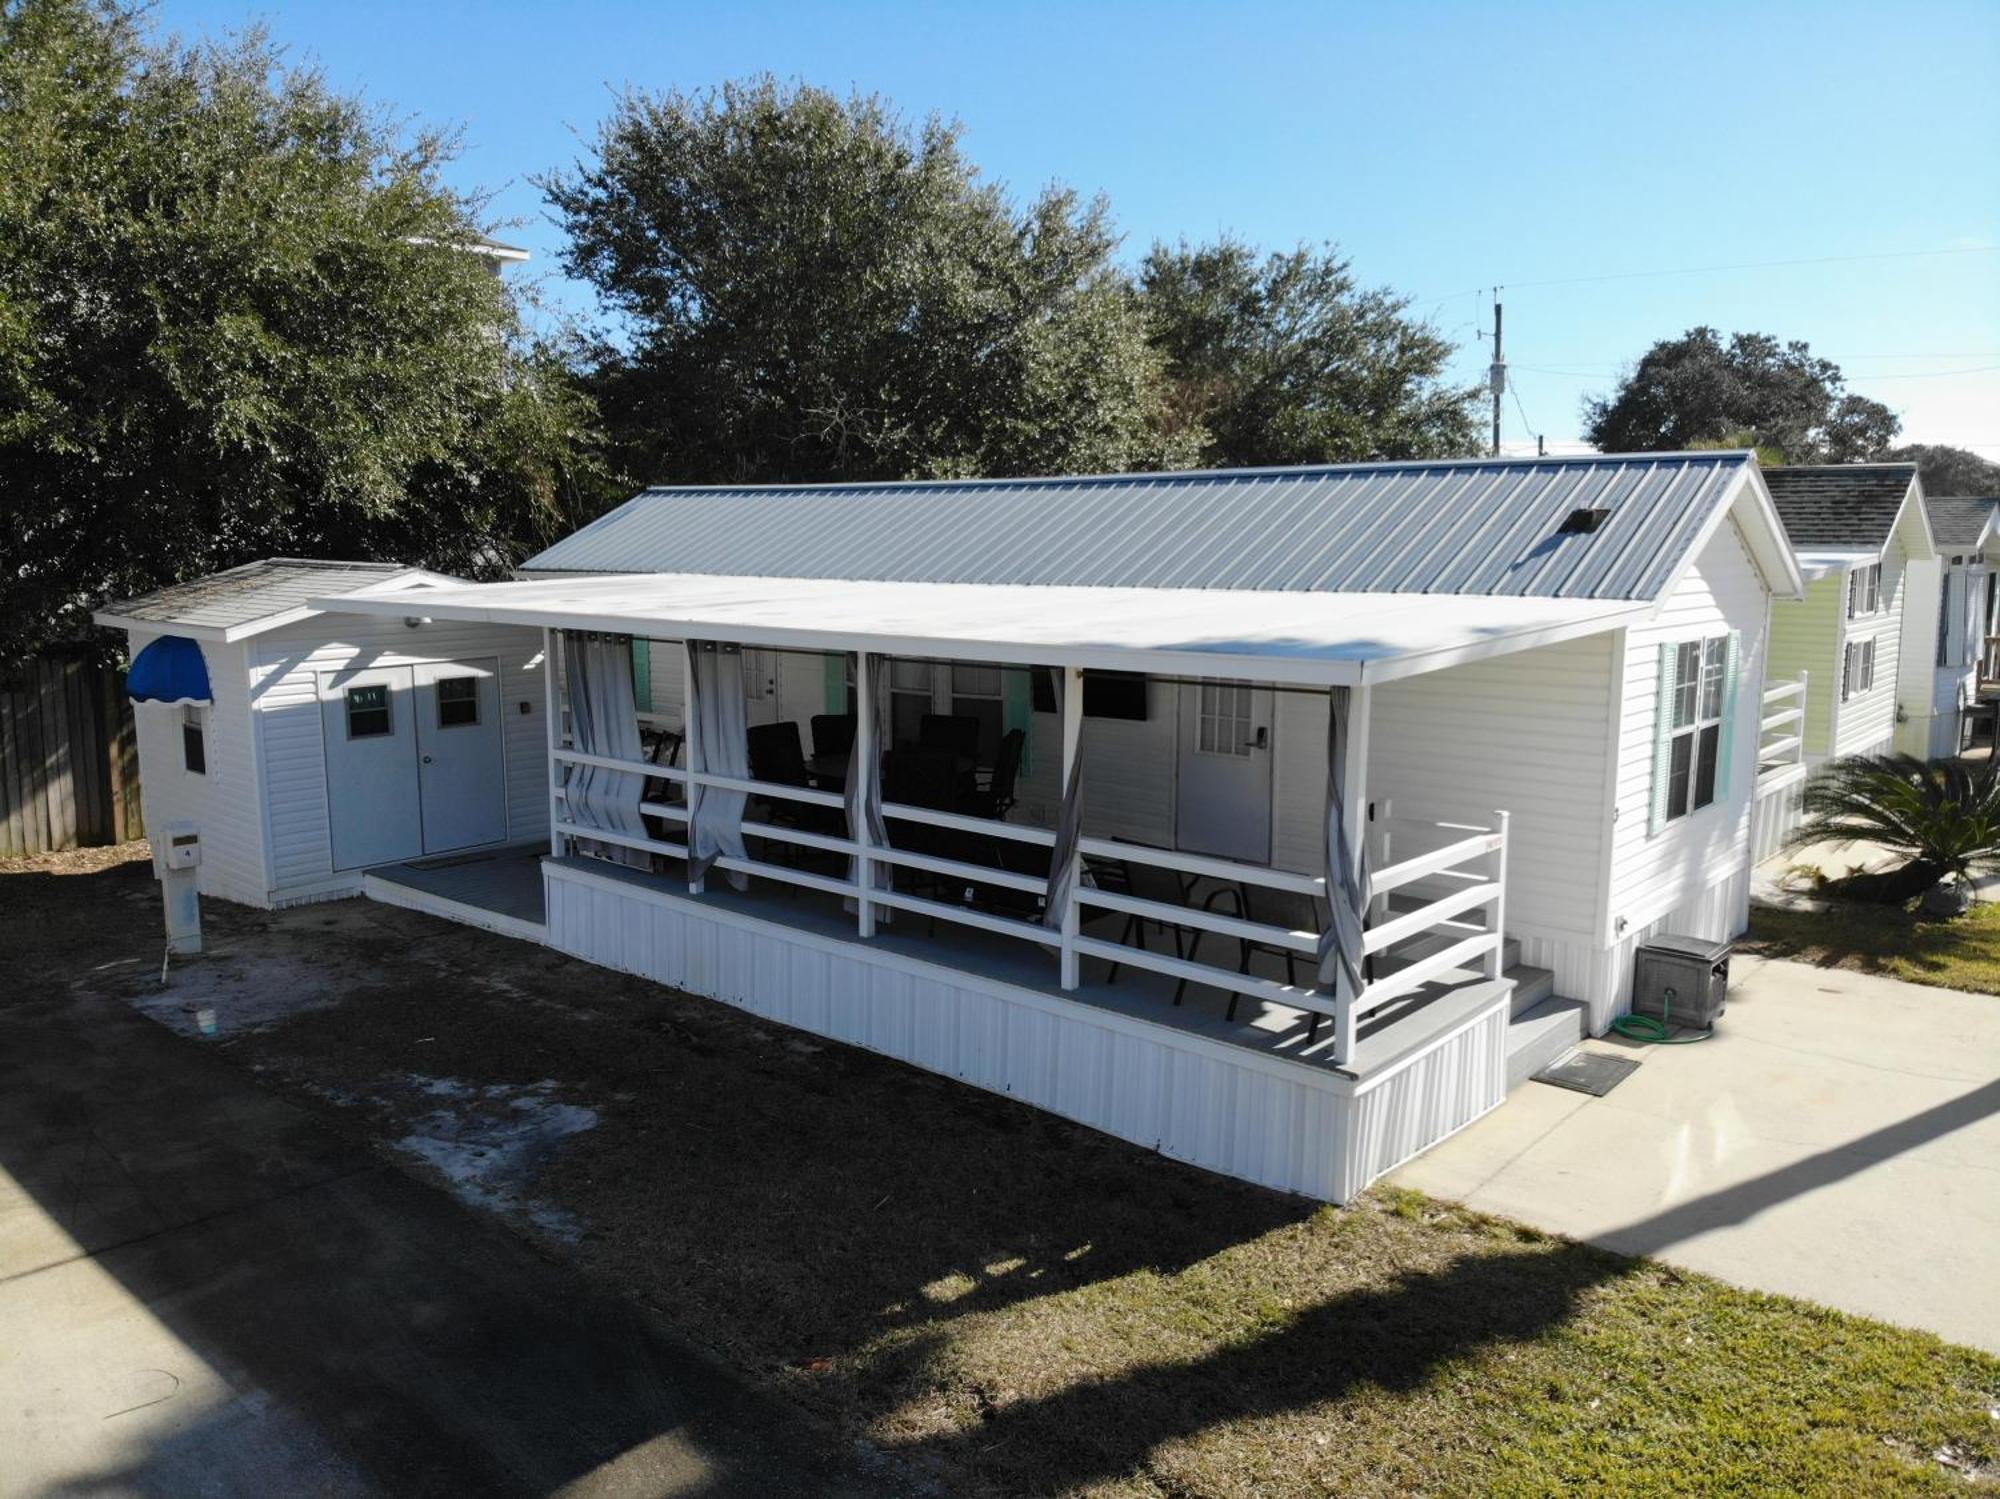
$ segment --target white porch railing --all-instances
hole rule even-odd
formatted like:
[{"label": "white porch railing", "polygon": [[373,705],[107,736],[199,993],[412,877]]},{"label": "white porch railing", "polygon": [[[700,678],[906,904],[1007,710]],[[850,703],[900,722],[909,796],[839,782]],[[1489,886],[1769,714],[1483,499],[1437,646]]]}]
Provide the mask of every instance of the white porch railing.
[{"label": "white porch railing", "polygon": [[[752,840],[843,855],[851,863],[839,876],[756,857],[721,856],[714,867],[832,895],[852,903],[861,937],[873,936],[877,911],[893,910],[980,929],[1035,944],[1058,955],[1062,988],[1078,988],[1084,956],[1280,1005],[1334,1022],[1334,1062],[1350,1061],[1361,1020],[1454,971],[1479,967],[1490,979],[1501,976],[1509,816],[1501,811],[1491,826],[1445,823],[1408,824],[1437,846],[1396,862],[1373,870],[1362,895],[1370,917],[1364,937],[1366,983],[1354,993],[1343,979],[1331,993],[1316,987],[1313,976],[1326,909],[1326,881],[1321,877],[1113,839],[1081,837],[1077,851],[1083,866],[1057,923],[1008,912],[976,892],[1011,891],[1024,911],[1045,911],[1051,879],[1044,874],[873,841],[863,827],[840,836],[747,816],[741,830]],[[566,767],[584,765],[631,773],[652,782],[743,792],[755,798],[844,811],[846,797],[832,791],[579,752],[561,741],[552,711],[550,751],[554,852],[579,839],[639,850],[684,862],[690,857],[686,840],[609,831],[574,821],[567,808]],[[1236,913],[1151,899],[1091,882],[1091,863],[1141,864],[1179,877],[1184,888],[1262,889],[1290,896],[1296,927],[1251,919],[1255,901],[1239,898]],[[1082,922],[1090,912],[1116,913],[1234,942],[1240,956],[1236,968],[1154,951],[1140,947],[1082,934]],[[1052,830],[888,801],[879,808],[885,821],[1051,849],[1057,840]],[[964,883],[968,899],[956,901],[875,883],[870,870],[879,863]],[[687,827],[687,803],[645,798],[639,808],[647,817]],[[1249,972],[1250,956],[1259,950],[1288,960],[1286,983]],[[1416,958],[1378,976],[1398,947],[1431,937]],[[857,735],[853,774],[873,751],[872,734]],[[1081,745],[1066,723],[1065,769],[1074,764]],[[1309,961],[1305,983],[1289,981],[1300,957]],[[1073,676],[1066,702],[1081,702],[1080,683]],[[871,705],[862,702],[857,717],[868,725]]]},{"label": "white porch railing", "polygon": [[1761,696],[1757,765],[1759,786],[1767,785],[1803,766],[1803,739],[1807,702],[1808,674],[1802,671],[1797,678],[1768,684]]}]

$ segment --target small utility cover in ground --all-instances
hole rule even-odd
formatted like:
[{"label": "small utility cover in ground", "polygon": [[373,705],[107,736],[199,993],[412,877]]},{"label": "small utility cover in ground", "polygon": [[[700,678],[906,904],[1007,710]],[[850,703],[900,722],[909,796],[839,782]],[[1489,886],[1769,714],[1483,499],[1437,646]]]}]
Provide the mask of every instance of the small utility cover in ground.
[{"label": "small utility cover in ground", "polygon": [[1532,1076],[1532,1080],[1600,1097],[1606,1095],[1640,1066],[1637,1061],[1579,1048]]}]

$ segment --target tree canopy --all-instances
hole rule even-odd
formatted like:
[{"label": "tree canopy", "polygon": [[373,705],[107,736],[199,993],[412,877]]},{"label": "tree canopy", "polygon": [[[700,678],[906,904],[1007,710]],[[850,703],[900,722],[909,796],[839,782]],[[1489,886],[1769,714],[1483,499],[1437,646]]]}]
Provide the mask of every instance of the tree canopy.
[{"label": "tree canopy", "polygon": [[1900,429],[1900,420],[1884,404],[1846,392],[1839,366],[1812,355],[1805,341],[1784,342],[1763,333],[1736,333],[1725,342],[1715,329],[1704,326],[1655,344],[1609,396],[1585,401],[1585,438],[1602,451],[1684,451],[1747,433],[1754,447],[1774,449],[1792,463],[1860,461],[1882,455]]},{"label": "tree canopy", "polygon": [[1931,497],[2000,497],[2000,465],[1964,449],[1941,445],[1913,444],[1893,449],[1882,456],[1890,459],[1916,462],[1924,492]]},{"label": "tree canopy", "polygon": [[1203,465],[1229,467],[1468,455],[1480,451],[1476,409],[1481,391],[1447,384],[1442,375],[1454,347],[1427,324],[1409,316],[1407,300],[1383,289],[1362,289],[1336,251],[1298,249],[1262,257],[1239,240],[1226,237],[1209,245],[1156,245],[1142,264],[1139,285],[1153,343],[1165,359],[1171,417],[1178,429],[1197,436]]},{"label": "tree canopy", "polygon": [[479,207],[441,181],[453,142],[437,132],[408,132],[304,70],[286,69],[262,35],[192,48],[154,39],[133,9],[81,0],[9,0],[0,7],[0,472],[8,564],[0,574],[0,658],[19,659],[49,640],[75,635],[97,601],[273,553],[400,559],[463,571],[491,571],[560,526],[598,474],[584,450],[592,416],[555,351],[525,342],[512,298],[486,261],[471,252]]},{"label": "tree canopy", "polygon": [[596,389],[620,464],[642,480],[704,482],[863,479],[1153,467],[1186,457],[1163,437],[1158,364],[1112,257],[1117,241],[1104,204],[1053,186],[1019,209],[963,157],[957,125],[933,118],[913,128],[877,97],[836,95],[763,77],[698,94],[633,92],[621,98],[582,162],[540,184],[569,236],[565,269],[595,286],[615,320],[597,347]]}]

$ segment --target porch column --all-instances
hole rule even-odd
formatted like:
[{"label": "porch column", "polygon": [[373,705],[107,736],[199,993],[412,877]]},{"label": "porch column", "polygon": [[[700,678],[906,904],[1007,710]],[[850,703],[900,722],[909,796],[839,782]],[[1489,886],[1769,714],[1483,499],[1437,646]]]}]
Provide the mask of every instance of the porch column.
[{"label": "porch column", "polygon": [[694,710],[697,694],[692,640],[683,640],[681,653],[683,669],[682,717],[683,721],[683,762],[689,776],[684,787],[685,804],[688,816],[684,831],[689,873],[688,889],[691,894],[703,894],[705,879],[695,874],[694,826],[701,797],[701,788],[694,779],[695,767],[707,763],[700,750],[698,716]]},{"label": "porch column", "polygon": [[858,796],[849,798],[848,805],[859,813],[850,817],[849,837],[858,845],[854,863],[858,933],[863,939],[874,937],[876,928],[875,903],[870,899],[873,878],[868,832],[871,811],[867,804],[876,780],[876,766],[879,757],[874,699],[870,677],[870,653],[858,650],[855,659],[855,730],[848,770],[849,784],[858,788]]},{"label": "porch column", "polygon": [[[1064,667],[1063,691],[1059,703],[1062,713],[1062,782],[1065,818],[1074,816],[1080,836],[1081,805],[1075,791],[1080,765],[1080,750],[1083,719],[1083,677],[1081,668],[1071,665]],[[1080,986],[1080,958],[1075,946],[1080,927],[1080,907],[1075,897],[1082,859],[1073,842],[1068,851],[1068,865],[1060,884],[1065,893],[1061,915],[1060,986],[1067,991]],[[1052,886],[1060,876],[1052,865],[1050,875]]]},{"label": "porch column", "polygon": [[562,857],[568,852],[568,838],[558,828],[559,823],[568,820],[566,800],[557,794],[565,779],[564,765],[556,758],[556,752],[563,747],[562,725],[563,701],[560,678],[561,636],[557,630],[544,628],[542,632],[545,709],[549,773],[550,852],[553,857]]},{"label": "porch column", "polygon": [[[1367,781],[1372,689],[1367,683],[1358,683],[1348,689],[1341,791],[1344,829],[1348,846],[1364,862],[1368,826]],[[1359,998],[1343,966],[1337,970],[1334,1058],[1337,1065],[1351,1061],[1358,1037],[1358,1017],[1355,1006]],[[1328,900],[1339,899],[1338,891],[1328,890]]]}]

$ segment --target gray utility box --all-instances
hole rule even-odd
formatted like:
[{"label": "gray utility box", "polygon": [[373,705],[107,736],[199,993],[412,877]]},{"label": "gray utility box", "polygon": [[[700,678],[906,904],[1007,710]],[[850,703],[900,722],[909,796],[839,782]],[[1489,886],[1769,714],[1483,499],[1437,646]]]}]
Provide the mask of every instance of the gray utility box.
[{"label": "gray utility box", "polygon": [[1710,1029],[1726,1004],[1731,942],[1662,934],[1637,948],[1632,1011],[1695,1029]]}]

